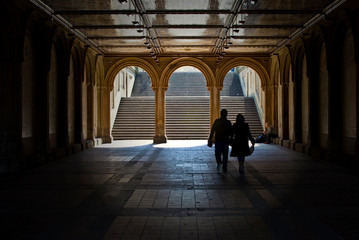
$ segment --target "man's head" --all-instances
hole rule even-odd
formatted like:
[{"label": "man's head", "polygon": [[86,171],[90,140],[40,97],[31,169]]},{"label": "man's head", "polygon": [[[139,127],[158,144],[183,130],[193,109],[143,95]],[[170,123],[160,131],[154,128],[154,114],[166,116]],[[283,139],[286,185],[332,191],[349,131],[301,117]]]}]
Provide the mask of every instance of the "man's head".
[{"label": "man's head", "polygon": [[220,113],[221,117],[227,117],[228,111],[226,109],[222,109]]}]

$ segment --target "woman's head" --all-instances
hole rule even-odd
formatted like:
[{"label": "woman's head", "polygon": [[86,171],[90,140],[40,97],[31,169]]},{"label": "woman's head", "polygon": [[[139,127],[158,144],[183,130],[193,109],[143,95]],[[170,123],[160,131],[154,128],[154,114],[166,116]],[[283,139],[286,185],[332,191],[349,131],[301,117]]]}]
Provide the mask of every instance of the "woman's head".
[{"label": "woman's head", "polygon": [[244,123],[245,121],[245,119],[243,115],[242,114],[238,114],[236,118],[236,122],[239,123]]}]

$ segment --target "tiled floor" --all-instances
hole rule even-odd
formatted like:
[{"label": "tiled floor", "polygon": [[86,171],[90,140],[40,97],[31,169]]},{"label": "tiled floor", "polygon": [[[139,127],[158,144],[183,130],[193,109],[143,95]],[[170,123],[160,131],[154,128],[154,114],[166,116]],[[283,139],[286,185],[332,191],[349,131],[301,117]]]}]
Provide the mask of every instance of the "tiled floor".
[{"label": "tiled floor", "polygon": [[359,239],[359,179],[338,166],[327,162],[320,161],[275,145],[258,144],[253,155],[246,159],[246,175],[239,176],[237,159],[230,158],[228,175],[217,174],[213,148],[208,148],[205,141],[170,141],[166,144],[153,145],[150,141],[118,141],[112,144],[106,144],[47,165],[1,182],[0,188],[1,220],[0,239],[106,239],[276,239]]}]

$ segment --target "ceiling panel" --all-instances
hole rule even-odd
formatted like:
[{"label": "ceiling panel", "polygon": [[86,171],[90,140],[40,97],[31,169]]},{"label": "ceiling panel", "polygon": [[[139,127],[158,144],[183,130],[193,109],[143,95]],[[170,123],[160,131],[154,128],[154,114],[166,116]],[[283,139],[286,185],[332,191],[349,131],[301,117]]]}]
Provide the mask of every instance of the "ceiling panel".
[{"label": "ceiling panel", "polygon": [[160,54],[199,54],[220,55],[226,45],[224,39],[230,36],[233,43],[225,50],[227,54],[251,53],[256,54],[269,53],[293,34],[299,30],[314,17],[323,12],[335,0],[259,0],[255,1],[243,0],[128,0],[83,0],[79,1],[69,0],[32,0],[46,4],[54,15],[65,20],[64,24],[75,31],[80,32],[85,38],[107,54],[147,54],[151,51],[144,43],[146,39],[151,39],[150,46]]}]

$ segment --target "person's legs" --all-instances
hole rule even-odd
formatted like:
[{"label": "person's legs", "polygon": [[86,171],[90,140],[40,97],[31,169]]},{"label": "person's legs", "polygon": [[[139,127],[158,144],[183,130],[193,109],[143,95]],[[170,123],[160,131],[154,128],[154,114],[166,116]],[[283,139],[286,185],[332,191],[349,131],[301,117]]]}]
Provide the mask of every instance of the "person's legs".
[{"label": "person's legs", "polygon": [[221,142],[216,142],[215,145],[215,154],[217,165],[217,172],[220,172],[221,166],[222,168],[222,163],[221,156],[223,151],[223,147]]},{"label": "person's legs", "polygon": [[223,166],[222,168],[223,172],[227,172],[227,167],[228,157],[229,147],[228,143],[224,143],[223,146]]},{"label": "person's legs", "polygon": [[243,156],[238,156],[239,169],[239,173],[244,174],[244,163],[245,157]]},{"label": "person's legs", "polygon": [[215,143],[215,155],[217,164],[222,163],[221,157],[222,153],[222,147],[220,142],[216,142],[218,143]]},{"label": "person's legs", "polygon": [[270,143],[270,139],[269,134],[265,134],[265,143]]}]

